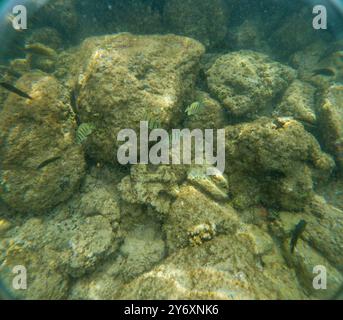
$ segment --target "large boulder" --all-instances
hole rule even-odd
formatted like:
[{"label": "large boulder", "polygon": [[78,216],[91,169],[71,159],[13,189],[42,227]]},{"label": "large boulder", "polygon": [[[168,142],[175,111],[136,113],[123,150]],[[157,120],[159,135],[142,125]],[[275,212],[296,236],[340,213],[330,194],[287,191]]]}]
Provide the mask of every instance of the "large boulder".
[{"label": "large boulder", "polygon": [[11,93],[7,99],[1,112],[0,119],[0,198],[9,206],[16,211],[27,213],[41,213],[68,199],[77,189],[85,170],[85,162],[82,148],[75,143],[75,132],[77,127],[75,117],[69,102],[69,94],[56,79],[43,73],[37,73],[25,74],[15,85],[32,96],[32,100],[22,98]]},{"label": "large boulder", "polygon": [[125,299],[178,299],[231,300],[260,299],[304,299],[306,296],[297,282],[294,271],[285,265],[284,261],[272,239],[268,234],[252,228],[248,228],[235,235],[222,235],[199,246],[191,246],[180,250],[171,255],[152,270],[141,275],[118,290],[114,298]]},{"label": "large boulder", "polygon": [[161,36],[157,35],[149,36],[138,36],[126,33],[118,35],[87,39],[80,48],[79,55],[81,66],[77,83],[78,92],[77,97],[77,106],[82,122],[92,122],[97,128],[91,138],[87,149],[90,155],[97,159],[116,163],[116,151],[118,147],[117,135],[120,130],[126,128],[134,129],[138,132],[140,121],[158,121],[161,127],[167,128],[180,122],[184,106],[191,100],[198,69],[199,61],[204,51],[203,46],[198,42],[188,38],[171,35]]},{"label": "large boulder", "polygon": [[227,136],[226,143],[226,172],[229,177],[230,190],[235,207],[242,208],[261,203],[268,207],[282,208],[288,210],[302,210],[311,199],[313,195],[313,184],[315,179],[325,180],[329,177],[334,165],[333,159],[322,151],[316,139],[304,129],[303,125],[297,121],[287,118],[271,119],[263,117],[256,121],[227,127],[226,132]]},{"label": "large boulder", "polygon": [[299,80],[295,80],[289,87],[286,91],[284,96],[281,102],[274,111],[274,115],[284,117],[292,117],[297,120],[301,121],[307,124],[314,125],[317,119],[315,111],[315,97],[316,89],[311,85],[305,82]]},{"label": "large boulder", "polygon": [[[63,299],[68,296],[71,285],[78,279],[99,270],[106,262],[116,255],[122,241],[122,235],[119,223],[121,219],[121,211],[119,205],[117,191],[113,182],[116,178],[117,173],[106,169],[94,169],[87,175],[80,191],[68,201],[59,205],[46,215],[28,218],[24,221],[16,216],[9,216],[9,220],[0,218],[0,268],[1,280],[10,289],[14,274],[11,272],[15,266],[20,265],[25,266],[27,273],[27,290],[12,292],[16,295],[20,293],[20,298],[31,299]],[[0,216],[3,214],[0,207]]]},{"label": "large boulder", "polygon": [[217,97],[224,107],[234,116],[253,115],[262,110],[268,109],[275,98],[287,88],[289,84],[294,78],[296,74],[294,70],[286,66],[272,60],[267,56],[263,54],[246,50],[234,52],[224,55],[217,59],[210,69],[207,72],[207,80],[209,88],[212,94]]},{"label": "large boulder", "polygon": [[[288,265],[292,265],[296,271],[299,281],[310,294],[316,297],[323,299],[332,298],[339,290],[343,281],[343,257],[341,253],[342,249],[343,225],[342,220],[343,218],[342,211],[326,203],[324,199],[316,195],[307,208],[305,212],[298,213],[290,212],[279,212],[278,219],[269,224],[269,229],[275,238],[279,238],[285,259]],[[327,290],[316,290],[313,288],[314,268],[321,265],[327,269]],[[299,239],[293,253],[290,252],[290,240],[294,229],[300,220],[305,220],[308,224]]]},{"label": "large boulder", "polygon": [[9,288],[13,277],[12,269],[20,264],[26,268],[28,280],[27,289],[20,292],[20,296],[29,299],[62,299],[67,297],[71,278],[77,278],[95,269],[99,263],[115,252],[118,247],[117,235],[111,226],[110,221],[101,215],[97,215],[90,217],[74,216],[67,219],[63,218],[64,214],[61,210],[56,217],[46,219],[32,218],[21,226],[9,230],[4,237],[0,249],[0,269],[2,279]]}]

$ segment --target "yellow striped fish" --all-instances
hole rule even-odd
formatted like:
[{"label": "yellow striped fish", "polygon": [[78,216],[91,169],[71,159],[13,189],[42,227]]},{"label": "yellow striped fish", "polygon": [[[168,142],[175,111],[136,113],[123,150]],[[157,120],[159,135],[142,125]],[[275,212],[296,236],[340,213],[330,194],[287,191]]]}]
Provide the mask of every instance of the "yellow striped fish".
[{"label": "yellow striped fish", "polygon": [[194,102],[186,108],[185,113],[189,116],[195,115],[196,114],[203,108],[203,104],[201,102],[197,101],[195,102]]},{"label": "yellow striped fish", "polygon": [[81,144],[86,140],[88,136],[92,134],[95,129],[95,127],[93,124],[89,123],[83,123],[78,127],[76,135],[76,140],[77,144]]}]

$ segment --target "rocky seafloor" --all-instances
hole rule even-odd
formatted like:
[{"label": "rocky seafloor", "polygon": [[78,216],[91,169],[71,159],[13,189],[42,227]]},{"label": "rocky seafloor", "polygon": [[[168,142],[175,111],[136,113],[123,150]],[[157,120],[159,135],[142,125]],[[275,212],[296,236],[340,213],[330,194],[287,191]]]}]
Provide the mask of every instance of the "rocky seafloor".
[{"label": "rocky seafloor", "polygon": [[[8,51],[12,58],[2,64],[7,71],[1,77],[29,94],[33,99],[22,99],[0,87],[0,279],[10,288],[13,266],[25,265],[28,275],[28,289],[13,294],[26,299],[329,299],[338,295],[343,283],[343,52],[334,48],[339,44],[332,33],[311,29],[311,7],[299,4],[291,9],[281,2],[263,1],[251,6],[248,1],[221,0],[103,1],[56,0],[37,10],[32,28],[18,35],[23,44],[39,44],[54,53],[49,56],[17,52],[9,43]],[[125,128],[139,129],[139,122],[158,118],[160,128],[225,129],[225,173],[214,176],[206,176],[207,165],[141,165],[121,166],[116,159],[118,131]],[[314,290],[314,266],[325,266],[327,270],[327,290]],[[82,144],[75,143],[79,123],[93,123],[96,129]],[[289,250],[293,228],[303,219],[308,223],[293,253]],[[203,108],[194,114],[185,113],[186,108],[195,101],[202,101]],[[318,69],[332,70],[330,74],[316,73]],[[56,160],[41,167],[48,158]]]}]

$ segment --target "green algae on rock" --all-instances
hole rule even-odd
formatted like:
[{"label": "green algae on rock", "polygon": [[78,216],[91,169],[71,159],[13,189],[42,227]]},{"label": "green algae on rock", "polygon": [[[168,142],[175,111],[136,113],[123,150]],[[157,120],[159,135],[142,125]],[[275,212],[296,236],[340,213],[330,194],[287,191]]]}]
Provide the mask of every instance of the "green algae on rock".
[{"label": "green algae on rock", "polygon": [[[33,100],[18,99],[12,94],[6,99],[0,118],[0,151],[2,156],[0,160],[0,172],[1,180],[7,187],[7,192],[2,192],[0,196],[4,202],[16,211],[24,213],[41,213],[68,199],[75,192],[84,173],[85,165],[83,152],[73,141],[76,124],[72,110],[68,100],[68,94],[55,78],[42,73],[27,73],[17,82],[32,96]],[[60,155],[59,160],[40,170],[36,170],[38,166],[46,160]]]},{"label": "green algae on rock", "polygon": [[87,153],[99,161],[116,162],[115,154],[120,142],[117,141],[117,134],[122,129],[129,128],[134,130],[139,128],[140,121],[153,118],[158,118],[163,128],[168,128],[181,122],[182,108],[193,92],[200,59],[204,51],[203,46],[198,42],[188,38],[171,35],[138,36],[126,33],[112,36],[89,38],[80,47],[80,67],[77,82],[78,93],[77,102],[81,122],[91,122],[97,127],[97,131],[91,136],[87,145]]},{"label": "green algae on rock", "polygon": [[289,87],[286,91],[284,95],[280,104],[278,105],[273,114],[277,116],[286,117],[292,117],[295,119],[311,125],[316,124],[317,116],[315,110],[315,95],[316,89],[311,85],[305,82],[302,82],[296,79]]},{"label": "green algae on rock", "polygon": [[[306,295],[301,289],[295,278],[293,270],[285,266],[283,260],[279,255],[276,247],[272,246],[270,250],[262,255],[265,262],[264,267],[257,268],[260,263],[260,257],[256,256],[255,243],[258,236],[248,238],[232,235],[221,235],[213,240],[206,242],[200,247],[191,246],[180,250],[171,255],[158,266],[121,287],[115,298],[126,299],[172,299],[238,300],[243,299],[305,299]],[[280,281],[272,281],[276,276]]]},{"label": "green algae on rock", "polygon": [[[302,210],[313,195],[313,177],[327,179],[334,167],[333,159],[321,151],[319,144],[314,137],[305,130],[301,123],[291,119],[287,121],[280,127],[270,118],[261,118],[253,122],[226,127],[227,138],[226,143],[227,152],[226,159],[226,170],[234,205],[240,208],[248,207],[254,204],[262,203],[271,207],[279,207],[292,210]],[[314,173],[320,172],[319,176]]]},{"label": "green algae on rock", "polygon": [[213,95],[217,97],[224,107],[234,116],[241,116],[249,114],[256,115],[259,111],[267,109],[276,97],[285,90],[296,76],[296,71],[287,66],[272,60],[266,55],[256,52],[245,50],[224,55],[218,58],[212,66],[207,72],[207,80],[210,91]]},{"label": "green algae on rock", "polygon": [[[17,85],[31,96],[32,100],[20,98],[0,88],[0,281],[10,288],[15,266],[23,265],[27,268],[28,288],[17,298],[32,299],[331,299],[342,289],[343,275],[343,202],[342,157],[343,153],[342,86],[343,72],[342,41],[335,41],[334,28],[314,31],[310,7],[302,2],[279,1],[197,0],[117,0],[101,1],[79,0],[33,0],[29,12],[29,29],[24,32],[8,32],[4,38],[14,38],[0,48],[2,82]],[[180,136],[174,129],[226,129],[225,172],[207,176],[208,165],[119,165],[115,154],[120,145],[117,135],[121,128],[139,130],[139,121],[149,121],[149,129],[166,129],[166,141]],[[327,269],[327,290],[315,290],[313,286],[314,271],[319,264]],[[97,129],[79,146],[77,142],[78,127],[84,123],[94,123]],[[294,227],[301,220],[308,222],[291,253],[290,243]],[[25,44],[31,51],[23,59]],[[80,141],[90,132],[83,131]],[[219,144],[212,153],[221,151]]]}]

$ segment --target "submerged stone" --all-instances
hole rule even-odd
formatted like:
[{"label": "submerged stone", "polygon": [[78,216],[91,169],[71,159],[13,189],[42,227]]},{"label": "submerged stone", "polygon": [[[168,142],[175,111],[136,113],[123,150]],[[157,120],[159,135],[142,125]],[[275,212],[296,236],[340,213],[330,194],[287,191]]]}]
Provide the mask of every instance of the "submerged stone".
[{"label": "submerged stone", "polygon": [[94,124],[98,130],[90,137],[87,147],[88,154],[98,160],[116,163],[115,155],[120,143],[116,140],[118,132],[122,129],[128,129],[139,130],[140,122],[158,118],[162,129],[177,125],[181,120],[183,106],[193,93],[199,62],[204,50],[203,46],[198,42],[188,38],[171,35],[138,36],[126,33],[122,34],[87,39],[81,46],[78,54],[81,61],[77,83],[77,105],[82,122],[89,122]]},{"label": "submerged stone", "polygon": [[[83,151],[74,141],[76,126],[75,116],[69,103],[69,95],[55,78],[45,74],[37,72],[38,73],[26,73],[16,84],[30,94],[32,100],[20,98],[13,94],[9,95],[0,116],[0,181],[1,189],[0,198],[15,211],[23,213],[44,213],[56,205],[68,199],[75,192],[84,173],[85,165]],[[48,163],[42,168],[41,163]],[[50,159],[56,159],[56,161],[46,161]]]}]

